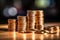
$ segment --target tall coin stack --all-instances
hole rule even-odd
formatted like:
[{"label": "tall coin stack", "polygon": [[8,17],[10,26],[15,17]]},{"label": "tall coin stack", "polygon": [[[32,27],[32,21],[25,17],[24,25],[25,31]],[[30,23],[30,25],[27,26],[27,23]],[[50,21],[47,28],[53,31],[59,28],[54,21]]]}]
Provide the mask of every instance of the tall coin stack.
[{"label": "tall coin stack", "polygon": [[17,24],[18,27],[17,30],[18,32],[22,32],[26,31],[26,16],[18,16],[17,19],[18,26]]},{"label": "tall coin stack", "polygon": [[40,30],[44,30],[44,19],[43,10],[36,10],[36,17],[35,15],[36,19],[36,29]]},{"label": "tall coin stack", "polygon": [[36,11],[35,19],[36,17],[35,22],[36,20],[36,27],[34,27],[38,30],[40,30],[39,19],[40,18],[39,15],[40,12],[38,11]]},{"label": "tall coin stack", "polygon": [[41,25],[41,30],[44,30],[44,17],[43,10],[38,11],[40,12],[39,17],[40,15],[39,21],[39,25]]},{"label": "tall coin stack", "polygon": [[16,19],[8,19],[8,31],[16,31]]},{"label": "tall coin stack", "polygon": [[36,12],[34,10],[32,11],[33,10],[28,10],[27,13],[27,30],[34,29],[35,29],[35,16]]}]

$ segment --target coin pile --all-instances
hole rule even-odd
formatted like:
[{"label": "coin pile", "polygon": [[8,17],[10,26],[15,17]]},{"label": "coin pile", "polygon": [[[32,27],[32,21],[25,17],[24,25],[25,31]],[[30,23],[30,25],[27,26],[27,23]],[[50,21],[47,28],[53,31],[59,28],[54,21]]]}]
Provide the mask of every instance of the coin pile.
[{"label": "coin pile", "polygon": [[15,31],[16,29],[16,19],[8,19],[8,31]]},{"label": "coin pile", "polygon": [[54,33],[54,29],[55,28],[51,27],[51,31],[49,32]]},{"label": "coin pile", "polygon": [[17,28],[18,26],[17,31],[19,32],[26,31],[26,16],[18,16],[17,19],[17,24],[18,22]]},{"label": "coin pile", "polygon": [[60,30],[59,28],[60,26],[56,26],[56,31],[57,33],[56,34],[58,38],[60,36],[59,32],[60,34],[59,30]]}]

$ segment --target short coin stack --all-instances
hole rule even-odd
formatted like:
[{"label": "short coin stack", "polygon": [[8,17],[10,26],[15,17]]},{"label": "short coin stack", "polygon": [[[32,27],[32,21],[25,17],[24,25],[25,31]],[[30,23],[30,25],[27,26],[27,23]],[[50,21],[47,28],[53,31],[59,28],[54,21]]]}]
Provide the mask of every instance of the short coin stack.
[{"label": "short coin stack", "polygon": [[16,29],[16,19],[8,19],[8,31],[15,31]]},{"label": "short coin stack", "polygon": [[18,16],[17,19],[18,26],[16,27],[18,27],[17,30],[19,32],[27,31],[26,30],[26,16]]}]

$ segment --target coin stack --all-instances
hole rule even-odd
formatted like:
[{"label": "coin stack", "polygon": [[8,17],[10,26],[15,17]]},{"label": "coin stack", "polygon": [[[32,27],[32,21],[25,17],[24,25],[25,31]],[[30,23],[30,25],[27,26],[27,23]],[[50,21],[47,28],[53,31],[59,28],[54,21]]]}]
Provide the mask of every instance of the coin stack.
[{"label": "coin stack", "polygon": [[37,11],[36,12],[35,18],[37,19],[35,19],[36,23],[36,29],[40,30],[39,19],[39,13],[41,12]]},{"label": "coin stack", "polygon": [[36,19],[36,28],[39,30],[44,30],[44,19],[43,10],[37,10],[36,13],[36,17],[35,15]]},{"label": "coin stack", "polygon": [[8,19],[8,31],[16,31],[16,19]]},{"label": "coin stack", "polygon": [[36,12],[33,10],[34,11],[28,10],[27,13],[27,30],[34,29],[35,29],[35,16]]},{"label": "coin stack", "polygon": [[39,23],[41,26],[41,30],[44,30],[44,17],[43,10],[40,10],[40,14]]},{"label": "coin stack", "polygon": [[18,26],[17,24],[18,27],[17,30],[18,32],[22,32],[26,31],[26,16],[18,16],[17,19]]}]

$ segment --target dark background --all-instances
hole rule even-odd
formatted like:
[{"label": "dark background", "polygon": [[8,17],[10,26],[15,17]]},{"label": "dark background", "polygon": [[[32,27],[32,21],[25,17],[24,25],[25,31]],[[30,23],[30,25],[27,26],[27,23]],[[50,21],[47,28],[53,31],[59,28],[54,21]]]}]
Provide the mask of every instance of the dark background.
[{"label": "dark background", "polygon": [[[27,12],[25,11],[30,10],[44,10],[44,18],[45,20],[43,21],[48,22],[60,22],[60,1],[58,0],[54,0],[52,3],[52,0],[49,1],[51,1],[51,5],[49,7],[43,8],[39,8],[34,5],[34,1],[36,0],[21,0],[22,6],[22,10],[25,12],[21,14],[23,15],[21,16],[26,16],[26,14]],[[0,24],[4,24],[8,22],[6,21],[11,18],[12,19],[17,19],[15,18],[19,15],[7,17],[6,18],[3,14],[3,12],[4,8],[8,6],[8,7],[12,7],[13,6],[13,2],[16,0],[0,0]],[[52,10],[52,11],[51,12],[51,10]],[[55,10],[55,11],[54,12],[54,10]]]}]

